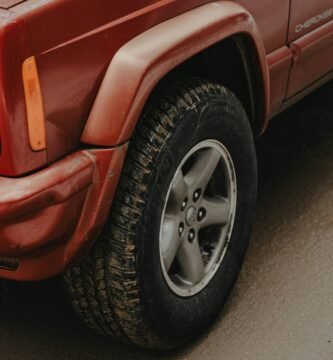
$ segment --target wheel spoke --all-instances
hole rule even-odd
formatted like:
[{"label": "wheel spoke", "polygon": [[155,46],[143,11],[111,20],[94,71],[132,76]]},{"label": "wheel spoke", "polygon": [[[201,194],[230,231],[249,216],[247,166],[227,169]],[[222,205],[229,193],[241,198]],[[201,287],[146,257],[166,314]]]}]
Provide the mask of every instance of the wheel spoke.
[{"label": "wheel spoke", "polygon": [[190,170],[185,176],[185,180],[191,188],[193,190],[200,188],[204,191],[213,175],[220,160],[221,156],[217,150],[211,148],[201,152]]},{"label": "wheel spoke", "polygon": [[200,249],[199,244],[197,238],[193,243],[187,242],[189,241],[184,241],[181,245],[177,254],[177,258],[179,262],[182,276],[188,281],[192,284],[196,284],[204,278],[205,274],[205,270],[203,260]]},{"label": "wheel spoke", "polygon": [[183,174],[181,170],[178,170],[176,174],[175,175],[174,180],[172,185],[169,199],[167,207],[167,210],[171,210],[176,209],[178,213],[179,207],[180,206],[186,197],[188,192],[187,184],[186,183]]},{"label": "wheel spoke", "polygon": [[181,243],[181,237],[179,233],[179,223],[176,217],[168,216],[166,215],[163,223],[162,234],[162,240],[160,244],[161,248],[162,255],[165,267],[168,272],[176,256],[179,247]]},{"label": "wheel spoke", "polygon": [[203,228],[215,225],[225,225],[229,222],[231,209],[231,205],[229,199],[219,198],[209,198],[205,197],[202,202],[202,206],[206,211],[206,216],[200,224],[200,228]]}]

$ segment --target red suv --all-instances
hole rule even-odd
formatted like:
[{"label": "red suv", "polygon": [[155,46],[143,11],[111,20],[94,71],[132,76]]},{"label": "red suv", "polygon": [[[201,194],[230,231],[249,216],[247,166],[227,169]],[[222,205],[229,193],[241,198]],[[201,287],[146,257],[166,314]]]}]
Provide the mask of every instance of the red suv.
[{"label": "red suv", "polygon": [[268,0],[264,1],[150,0],[123,1],[97,0],[0,0],[0,274],[2,278],[25,281],[35,281],[63,273],[75,309],[88,325],[102,333],[142,347],[166,349],[179,346],[202,333],[214,320],[226,301],[240,270],[248,243],[256,200],[257,175],[254,139],[264,131],[270,119],[333,77],[333,0]]}]

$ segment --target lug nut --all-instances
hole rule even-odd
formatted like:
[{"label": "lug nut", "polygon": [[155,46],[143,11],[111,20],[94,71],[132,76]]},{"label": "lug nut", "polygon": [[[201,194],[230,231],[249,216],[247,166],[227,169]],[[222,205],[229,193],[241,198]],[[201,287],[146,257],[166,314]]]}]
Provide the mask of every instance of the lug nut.
[{"label": "lug nut", "polygon": [[196,236],[194,229],[191,229],[188,236],[188,241],[191,243],[193,243],[195,239],[195,234]]},{"label": "lug nut", "polygon": [[206,216],[207,212],[206,209],[202,208],[200,208],[198,212],[198,216],[197,217],[198,221],[202,221]]},{"label": "lug nut", "polygon": [[201,189],[197,189],[199,190],[196,190],[193,196],[193,200],[194,202],[198,201],[201,195],[201,191],[202,193]]},{"label": "lug nut", "polygon": [[182,203],[181,210],[182,211],[184,211],[186,209],[188,202],[188,198],[186,197]]},{"label": "lug nut", "polygon": [[185,228],[183,223],[182,222],[179,226],[179,236],[182,236],[184,232]]}]

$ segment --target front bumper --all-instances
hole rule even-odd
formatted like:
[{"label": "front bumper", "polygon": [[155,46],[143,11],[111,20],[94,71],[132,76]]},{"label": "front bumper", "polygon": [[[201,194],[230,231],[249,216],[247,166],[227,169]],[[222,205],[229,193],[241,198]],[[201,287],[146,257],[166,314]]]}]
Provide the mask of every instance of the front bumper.
[{"label": "front bumper", "polygon": [[18,280],[40,280],[59,274],[84,256],[93,244],[108,215],[122,168],[127,148],[126,144],[117,148],[86,150],[79,151],[37,173],[18,179],[0,177],[0,277]]}]

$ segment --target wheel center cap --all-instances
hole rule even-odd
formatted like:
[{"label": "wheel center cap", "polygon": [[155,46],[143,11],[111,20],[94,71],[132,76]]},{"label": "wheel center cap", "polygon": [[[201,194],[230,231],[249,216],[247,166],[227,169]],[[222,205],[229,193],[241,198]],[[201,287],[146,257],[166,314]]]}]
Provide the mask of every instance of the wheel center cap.
[{"label": "wheel center cap", "polygon": [[194,223],[196,219],[196,208],[193,206],[189,208],[186,214],[186,222],[188,226],[192,226]]}]

